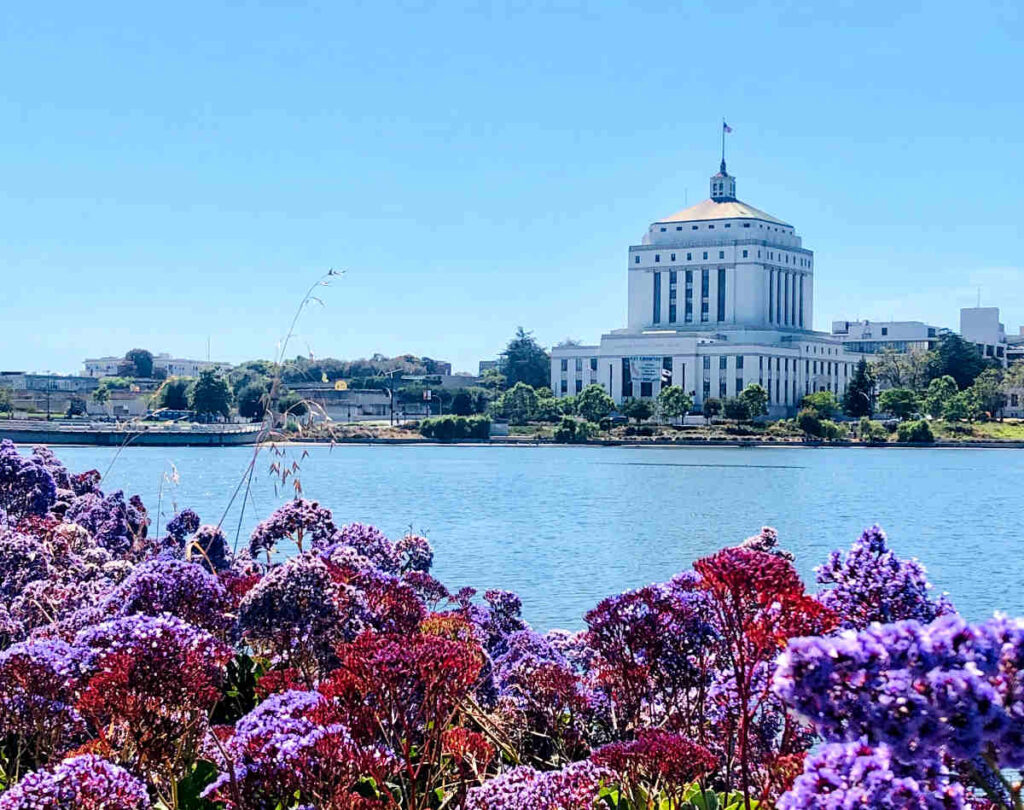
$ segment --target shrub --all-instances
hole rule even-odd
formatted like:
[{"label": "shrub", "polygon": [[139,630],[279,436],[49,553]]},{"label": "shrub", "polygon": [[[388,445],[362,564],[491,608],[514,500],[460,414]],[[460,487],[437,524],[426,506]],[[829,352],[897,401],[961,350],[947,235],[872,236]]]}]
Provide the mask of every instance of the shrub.
[{"label": "shrub", "polygon": [[798,413],[796,419],[796,426],[806,434],[815,437],[820,437],[823,435],[822,430],[822,421],[817,410],[813,408],[803,408]]},{"label": "shrub", "polygon": [[490,419],[484,416],[464,416],[446,415],[442,416],[424,419],[419,423],[419,431],[425,438],[432,438],[442,441],[448,441],[471,438],[481,440],[488,440],[490,433]]},{"label": "shrub", "polygon": [[928,422],[924,420],[919,420],[915,421],[903,422],[898,425],[897,431],[899,442],[916,443],[931,443],[935,441],[934,435]]},{"label": "shrub", "polygon": [[591,422],[570,416],[564,416],[554,434],[554,441],[561,443],[583,443],[597,434],[598,426]]},{"label": "shrub", "polygon": [[858,434],[862,442],[870,444],[879,444],[888,441],[888,432],[881,423],[873,420],[866,416],[861,418],[858,424]]}]

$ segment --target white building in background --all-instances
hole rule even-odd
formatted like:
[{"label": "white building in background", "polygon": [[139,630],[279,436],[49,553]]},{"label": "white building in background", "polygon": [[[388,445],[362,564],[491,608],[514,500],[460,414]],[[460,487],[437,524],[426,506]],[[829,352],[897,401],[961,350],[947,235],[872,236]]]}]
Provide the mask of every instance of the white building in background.
[{"label": "white building in background", "polygon": [[994,359],[1004,366],[1007,366],[1007,337],[1004,325],[999,320],[999,307],[975,307],[960,309],[960,333],[964,340],[977,344],[985,358]]},{"label": "white building in background", "polygon": [[882,322],[866,321],[832,321],[832,335],[842,343],[848,352],[864,354],[876,354],[886,349],[904,353],[926,352],[937,347],[942,337],[951,331],[946,328],[933,326],[919,321],[894,321]]},{"label": "white building in background", "polygon": [[719,172],[710,179],[711,198],[652,223],[639,244],[628,248],[628,327],[603,334],[599,345],[554,347],[551,356],[551,386],[557,397],[575,394],[592,381],[602,384],[617,402],[629,397],[655,397],[664,385],[679,385],[692,394],[698,408],[706,399],[735,396],[748,384],[757,383],[768,389],[772,416],[794,413],[805,394],[826,389],[841,397],[860,357],[847,352],[838,338],[812,330],[814,258],[792,225],[737,199],[735,178],[727,173],[724,159]]},{"label": "white building in background", "polygon": [[[214,361],[179,358],[173,358],[167,353],[161,353],[153,356],[153,368],[165,370],[167,376],[196,377],[201,370],[211,369],[230,368],[230,364]],[[106,377],[117,376],[118,367],[125,362],[124,357],[107,356],[99,358],[88,358],[83,361],[85,377]]]}]

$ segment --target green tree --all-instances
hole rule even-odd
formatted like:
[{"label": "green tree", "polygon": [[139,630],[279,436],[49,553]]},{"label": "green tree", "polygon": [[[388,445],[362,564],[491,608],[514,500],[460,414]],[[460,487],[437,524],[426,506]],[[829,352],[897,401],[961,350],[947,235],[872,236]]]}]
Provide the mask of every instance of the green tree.
[{"label": "green tree", "polygon": [[[69,399],[66,414],[68,418],[79,416],[84,416],[86,413],[86,403],[84,399],[74,396]],[[0,407],[0,411],[2,411],[2,407]]]},{"label": "green tree", "polygon": [[935,350],[929,353],[929,375],[932,379],[948,375],[954,378],[959,389],[963,390],[970,386],[987,365],[978,346],[965,340],[957,334],[951,333],[943,336]]},{"label": "green tree", "polygon": [[500,397],[498,408],[500,412],[512,425],[525,425],[533,418],[537,410],[538,399],[534,388],[529,384],[522,382],[517,382]]},{"label": "green tree", "polygon": [[153,373],[153,354],[146,349],[134,348],[125,353],[125,361],[131,364],[133,368],[132,376],[146,378],[152,377]]},{"label": "green tree", "polygon": [[277,412],[288,417],[301,417],[306,415],[309,409],[306,402],[300,395],[293,391],[284,390],[277,399]]},{"label": "green tree", "polygon": [[930,381],[923,397],[923,410],[933,418],[942,418],[950,401],[958,392],[957,384],[954,378],[948,375],[944,375]]},{"label": "green tree", "polygon": [[933,443],[935,440],[931,429],[927,421],[923,420],[901,422],[898,427],[897,434],[899,442],[918,443]]},{"label": "green tree", "polygon": [[451,405],[451,410],[453,414],[461,416],[468,416],[474,413],[474,404],[472,395],[467,390],[460,390],[455,393]]},{"label": "green tree", "polygon": [[906,420],[918,412],[920,407],[920,400],[914,392],[906,388],[893,388],[882,391],[879,396],[878,405],[882,412],[889,413],[901,420]]},{"label": "green tree", "polygon": [[193,380],[181,377],[172,377],[164,382],[155,394],[156,405],[160,408],[166,408],[174,410],[189,410],[189,390]]},{"label": "green tree", "polygon": [[499,369],[493,368],[487,368],[481,376],[480,386],[485,389],[493,392],[502,391],[507,387],[507,378]]},{"label": "green tree", "polygon": [[571,416],[563,416],[559,426],[554,432],[553,436],[554,442],[565,443],[584,443],[598,432],[598,426],[589,421]]},{"label": "green tree", "polygon": [[110,389],[102,379],[100,384],[93,392],[91,396],[94,402],[102,406],[109,412],[108,406],[110,399]]},{"label": "green tree", "polygon": [[806,395],[802,401],[802,407],[815,409],[821,419],[831,419],[839,414],[839,404],[831,391],[820,391]]},{"label": "green tree", "polygon": [[7,413],[9,417],[13,417],[13,401],[10,390],[5,387],[0,387],[0,413]]},{"label": "green tree", "polygon": [[861,441],[870,444],[880,444],[888,441],[888,432],[880,422],[871,420],[869,417],[865,416],[860,418],[858,425],[858,434]]},{"label": "green tree", "polygon": [[202,415],[219,415],[225,417],[229,416],[232,397],[231,390],[225,378],[212,369],[208,369],[200,372],[199,376],[191,386],[188,395],[188,404],[191,410]]},{"label": "green tree", "polygon": [[727,397],[723,402],[723,414],[726,419],[737,421],[748,421],[751,417],[749,409],[745,401],[739,397]]},{"label": "green tree", "polygon": [[797,415],[795,421],[798,428],[806,434],[810,436],[819,437],[823,436],[823,427],[822,420],[818,411],[812,407],[805,407],[800,410]]},{"label": "green tree", "polygon": [[767,414],[768,410],[769,395],[766,389],[757,383],[750,383],[741,391],[738,397],[746,406],[750,418],[754,419],[760,416]]},{"label": "green tree", "polygon": [[625,416],[633,419],[639,424],[653,416],[655,409],[654,403],[650,399],[636,398],[628,398],[620,405],[620,412]]},{"label": "green tree", "polygon": [[720,399],[712,397],[707,398],[709,399],[704,400],[702,408],[703,415],[709,419],[722,413],[722,403]]},{"label": "green tree", "polygon": [[979,374],[971,387],[973,390],[981,411],[988,414],[993,418],[997,417],[1005,406],[1007,401],[1007,397],[1003,390],[1003,373],[1001,369],[989,368]]},{"label": "green tree", "polygon": [[983,411],[981,403],[974,388],[970,387],[953,395],[947,402],[943,412],[943,418],[951,422],[965,420],[972,423],[982,417]]},{"label": "green tree", "polygon": [[266,410],[268,391],[264,384],[255,382],[245,385],[237,394],[236,399],[239,416],[249,419],[258,420],[264,417]]},{"label": "green tree", "polygon": [[923,389],[929,381],[929,355],[925,352],[900,352],[891,348],[885,348],[874,356],[870,368],[874,380],[881,388],[909,388],[916,391]]},{"label": "green tree", "polygon": [[693,408],[693,398],[679,385],[670,385],[661,389],[657,398],[658,409],[662,417],[671,419],[683,417]]},{"label": "green tree", "polygon": [[549,385],[551,377],[550,356],[536,341],[531,333],[527,332],[520,326],[502,354],[501,372],[506,376],[506,384],[510,389],[520,382],[536,388]]},{"label": "green tree", "polygon": [[585,387],[577,397],[576,408],[579,415],[591,422],[598,422],[606,417],[613,411],[615,406],[614,401],[602,386],[596,383],[592,383]]},{"label": "green tree", "polygon": [[873,404],[872,393],[874,389],[874,381],[871,369],[865,359],[861,358],[854,370],[843,398],[843,409],[846,414],[853,417],[870,416],[873,410]]}]

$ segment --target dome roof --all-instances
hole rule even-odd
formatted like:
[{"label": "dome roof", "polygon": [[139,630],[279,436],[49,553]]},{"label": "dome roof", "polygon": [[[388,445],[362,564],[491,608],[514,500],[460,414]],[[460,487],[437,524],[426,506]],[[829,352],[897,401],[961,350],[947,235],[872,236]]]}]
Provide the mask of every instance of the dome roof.
[{"label": "dome roof", "polygon": [[754,219],[788,227],[792,227],[787,223],[769,214],[739,200],[724,200],[706,199],[706,200],[658,220],[655,224],[703,221],[710,220],[739,219]]}]

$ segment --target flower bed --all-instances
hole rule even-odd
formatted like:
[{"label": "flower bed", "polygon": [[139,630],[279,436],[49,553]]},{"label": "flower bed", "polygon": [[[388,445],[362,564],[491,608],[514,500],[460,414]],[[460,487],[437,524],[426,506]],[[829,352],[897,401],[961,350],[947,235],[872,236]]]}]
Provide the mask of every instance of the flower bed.
[{"label": "flower bed", "polygon": [[[96,472],[72,474],[45,448],[24,456],[0,443],[0,810],[39,808],[294,810],[440,810],[595,810],[1021,807],[1020,787],[1010,772],[1024,766],[1024,623],[1002,617],[969,625],[944,597],[934,597],[919,563],[897,559],[877,526],[818,568],[819,592],[808,592],[771,528],[701,560],[669,581],[610,596],[587,613],[585,631],[539,633],[523,622],[518,596],[502,591],[451,590],[430,575],[433,553],[425,538],[410,535],[394,541],[369,525],[337,526],[329,509],[298,498],[270,515],[236,554],[221,531],[185,509],[157,537],[142,501],[102,491]],[[282,560],[277,545],[295,544],[298,554]]]}]

